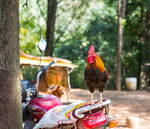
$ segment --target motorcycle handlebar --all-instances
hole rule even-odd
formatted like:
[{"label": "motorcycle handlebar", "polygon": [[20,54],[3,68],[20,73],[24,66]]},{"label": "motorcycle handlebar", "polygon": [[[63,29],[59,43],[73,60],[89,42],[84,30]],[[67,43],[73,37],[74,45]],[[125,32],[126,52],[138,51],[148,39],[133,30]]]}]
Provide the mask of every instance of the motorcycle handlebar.
[{"label": "motorcycle handlebar", "polygon": [[46,71],[46,69],[47,71],[49,67],[51,67],[55,62],[56,64],[56,60],[54,59],[49,65],[45,66],[42,70]]}]

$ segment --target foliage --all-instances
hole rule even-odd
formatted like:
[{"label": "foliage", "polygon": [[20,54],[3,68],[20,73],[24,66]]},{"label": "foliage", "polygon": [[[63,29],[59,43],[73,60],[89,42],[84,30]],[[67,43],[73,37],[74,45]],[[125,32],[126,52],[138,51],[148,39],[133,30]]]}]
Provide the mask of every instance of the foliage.
[{"label": "foliage", "polygon": [[[57,48],[57,53],[59,57],[66,58],[72,60],[77,64],[79,65],[79,68],[75,70],[72,74],[71,78],[71,83],[73,87],[78,87],[83,88],[84,86],[84,78],[83,74],[86,67],[87,62],[86,60],[87,54],[89,47],[91,44],[95,45],[95,51],[100,54],[101,57],[104,62],[110,73],[110,76],[108,84],[109,85],[108,89],[114,89],[115,84],[114,80],[115,74],[114,76],[115,70],[115,59],[116,39],[117,35],[116,34],[116,26],[117,28],[116,21],[116,13],[113,9],[109,9],[106,11],[107,6],[105,6],[101,9],[100,13],[97,14],[97,10],[91,10],[90,14],[92,19],[87,21],[84,21],[84,24],[87,24],[85,28],[82,27],[82,22],[81,25],[77,28],[75,28],[75,33],[71,33],[70,37],[68,36],[69,39],[64,40],[63,45],[61,45],[58,50]],[[111,55],[108,53],[112,53]]]},{"label": "foliage", "polygon": [[[123,63],[124,61],[123,68],[123,77],[129,76],[133,76],[137,77],[138,81],[138,88],[140,88],[140,76],[142,72],[142,67],[144,67],[144,63],[150,61],[150,57],[147,57],[147,55],[150,55],[150,50],[149,52],[150,46],[150,40],[146,38],[149,36],[150,32],[148,28],[149,25],[150,28],[150,23],[148,22],[150,19],[150,14],[149,14],[150,10],[150,2],[148,1],[142,1],[136,0],[134,1],[128,1],[126,11],[126,23],[124,37],[123,56]],[[149,16],[148,18],[147,15],[149,15]],[[147,30],[148,29],[148,32]]]},{"label": "foliage", "polygon": [[[34,55],[40,55],[37,45],[39,41],[41,38],[45,38],[46,28],[45,20],[43,16],[41,18],[40,13],[41,15],[39,7],[38,9],[38,4],[34,3],[36,2],[34,0],[31,4],[29,1],[28,5],[28,9],[25,5],[23,8],[23,4],[26,2],[24,0],[20,0],[20,7],[19,5],[20,13],[19,17],[20,27],[20,49],[26,53]],[[44,2],[41,2],[39,3],[44,5]],[[46,14],[46,11],[45,12]]]},{"label": "foliage", "polygon": [[[40,55],[40,51],[38,49],[37,45],[41,38],[45,38],[46,30],[45,17],[46,13],[46,8],[43,7],[46,6],[46,2],[44,1],[31,1],[33,2],[28,1],[28,9],[25,5],[23,8],[23,4],[25,3],[25,0],[20,0],[19,10],[20,12],[19,17],[20,29],[19,27],[20,32],[19,35],[20,33],[19,39],[20,37],[20,50],[28,54],[33,54],[31,55],[39,56]],[[24,79],[26,79],[32,81],[36,79],[36,75],[39,68],[32,67],[28,67],[28,66],[21,69],[23,74]],[[41,8],[39,8],[40,3],[42,5],[43,5],[42,11],[45,15],[42,15],[41,17]]]},{"label": "foliage", "polygon": [[[87,61],[86,60],[88,50],[90,45],[93,44],[95,45],[95,51],[100,55],[106,66],[109,72],[109,78],[108,85],[107,89],[115,89],[115,80],[116,58],[117,36],[117,30],[118,26],[117,19],[117,1],[107,0],[94,0],[90,1],[84,0],[80,1],[76,0],[60,0],[58,4],[57,12],[56,16],[55,33],[55,43],[54,56],[71,60],[75,64],[79,65],[79,68],[76,68],[71,74],[71,87],[77,87],[84,88],[84,76],[83,76]],[[124,26],[124,38],[122,54],[122,89],[125,89],[125,77],[133,76],[138,77],[138,80],[140,80],[140,75],[145,62],[150,61],[150,57],[147,55],[150,55],[150,41],[149,36],[150,32],[150,22],[150,0],[129,0],[127,1],[125,17],[122,22]],[[46,24],[46,11],[47,3],[43,1],[33,2],[29,2],[29,9],[22,7],[24,0],[20,0],[20,47],[24,52],[36,55],[40,54],[37,47],[38,42],[41,38],[45,38]]]},{"label": "foliage", "polygon": [[36,76],[38,72],[40,69],[36,67],[33,67],[25,66],[20,70],[22,70],[23,78],[30,81],[35,81],[36,80]]}]

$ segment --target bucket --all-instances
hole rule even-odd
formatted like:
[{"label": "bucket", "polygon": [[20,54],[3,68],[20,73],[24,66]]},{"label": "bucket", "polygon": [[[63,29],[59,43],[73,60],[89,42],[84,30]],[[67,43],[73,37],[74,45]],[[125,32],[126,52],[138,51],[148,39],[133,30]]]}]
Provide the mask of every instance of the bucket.
[{"label": "bucket", "polygon": [[126,78],[126,82],[125,80],[126,84],[127,90],[134,91],[137,89],[137,78],[135,77],[130,77]]}]

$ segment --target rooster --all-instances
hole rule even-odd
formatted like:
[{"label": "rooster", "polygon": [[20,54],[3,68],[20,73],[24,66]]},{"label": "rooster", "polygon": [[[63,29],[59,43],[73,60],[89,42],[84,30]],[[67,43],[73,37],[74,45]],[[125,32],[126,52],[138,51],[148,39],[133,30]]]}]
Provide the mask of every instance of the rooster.
[{"label": "rooster", "polygon": [[94,47],[95,46],[91,45],[89,50],[88,53],[87,62],[87,66],[85,70],[84,74],[86,85],[89,90],[91,94],[91,102],[92,106],[94,104],[93,99],[94,90],[97,89],[99,90],[100,94],[100,102],[102,102],[102,92],[104,91],[105,85],[108,79],[108,74],[109,76],[107,69],[105,67],[103,62],[99,56],[95,53],[94,52]]}]

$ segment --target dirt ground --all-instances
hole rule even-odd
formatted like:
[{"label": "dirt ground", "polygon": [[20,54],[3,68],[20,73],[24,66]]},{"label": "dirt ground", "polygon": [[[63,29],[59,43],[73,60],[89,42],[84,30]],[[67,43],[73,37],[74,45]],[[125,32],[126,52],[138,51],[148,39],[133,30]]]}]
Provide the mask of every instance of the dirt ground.
[{"label": "dirt ground", "polygon": [[[119,122],[118,128],[117,126],[116,129],[128,129],[126,126],[126,118],[131,116],[136,117],[140,120],[139,128],[135,128],[138,129],[150,129],[150,92],[142,91],[104,91],[103,96],[103,98],[106,98],[111,100],[112,102],[110,105],[110,116],[116,115],[115,116],[117,117],[117,121]],[[72,89],[70,95],[70,102],[73,102],[79,100],[89,100],[90,102],[90,94],[88,90],[82,89]],[[98,92],[95,92],[94,99],[99,99],[99,95]],[[62,99],[61,99],[64,103],[66,100],[66,95],[63,95]],[[135,124],[137,124],[136,122]]]}]

